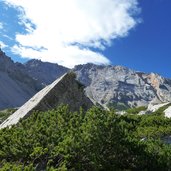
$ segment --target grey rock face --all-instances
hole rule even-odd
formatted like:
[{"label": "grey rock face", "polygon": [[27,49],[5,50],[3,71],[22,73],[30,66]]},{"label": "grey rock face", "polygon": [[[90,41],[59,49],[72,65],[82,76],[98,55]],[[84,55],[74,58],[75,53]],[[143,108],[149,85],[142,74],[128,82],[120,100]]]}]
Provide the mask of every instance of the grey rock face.
[{"label": "grey rock face", "polygon": [[20,67],[17,66],[10,58],[6,56],[4,52],[0,49],[0,109],[2,109],[12,107],[16,107],[20,106],[25,102],[39,90],[42,88],[41,85],[26,73],[21,71]]},{"label": "grey rock face", "polygon": [[69,70],[69,69],[60,65],[47,62],[43,62],[39,60],[33,59],[24,64],[25,68],[30,76],[37,80],[42,84],[44,85],[48,85],[50,84],[55,80],[60,77],[64,74],[68,72]]},{"label": "grey rock face", "polygon": [[105,107],[115,107],[119,108],[139,106],[146,106],[150,103],[162,103],[171,101],[171,79],[166,79],[154,73],[148,74],[143,73],[134,71],[125,67],[119,66],[99,66],[92,64],[87,64],[85,65],[79,65],[74,68],[74,72],[75,72],[79,81],[86,86],[85,90],[87,95]]},{"label": "grey rock face", "polygon": [[65,73],[69,71],[69,69],[59,65],[46,62],[42,62],[39,60],[31,60],[24,64],[18,63],[14,63],[0,48],[0,109],[19,107],[22,105],[36,93],[47,85],[51,83]]},{"label": "grey rock face", "polygon": [[[149,103],[154,104],[158,104],[167,102],[171,102],[171,79],[164,78],[159,75],[152,73],[148,74],[140,72],[135,71],[125,67],[119,66],[100,66],[92,64],[77,65],[73,70],[76,74],[78,79],[82,84],[86,86],[85,90],[88,97],[92,98],[95,104],[97,102],[106,108],[110,107],[114,107],[119,109],[123,109],[127,107],[142,106],[147,106]],[[24,103],[42,88],[51,83],[62,75],[71,70],[59,65],[46,62],[43,62],[39,60],[31,60],[24,64],[18,63],[14,63],[10,58],[6,56],[4,52],[0,51],[0,83],[1,87],[0,92],[0,109],[11,107],[15,107],[20,106]]]},{"label": "grey rock face", "polygon": [[93,104],[93,103],[84,93],[84,88],[75,78],[75,74],[71,73],[68,73],[63,76],[55,81],[51,84],[43,89],[34,96],[7,119],[0,125],[0,129],[9,126],[13,125],[18,123],[21,118],[25,118],[29,116],[30,115],[32,111],[36,110],[41,111],[45,111],[49,109],[52,109],[62,104],[68,104],[71,111],[78,111],[81,107],[85,110],[89,109]]}]

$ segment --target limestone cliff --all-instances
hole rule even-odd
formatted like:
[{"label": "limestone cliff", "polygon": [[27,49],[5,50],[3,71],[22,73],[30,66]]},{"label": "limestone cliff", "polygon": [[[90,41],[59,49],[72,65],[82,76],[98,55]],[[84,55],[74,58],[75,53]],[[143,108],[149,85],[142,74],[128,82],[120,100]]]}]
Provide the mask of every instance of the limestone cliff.
[{"label": "limestone cliff", "polygon": [[149,74],[141,72],[138,72],[122,66],[99,66],[92,64],[88,64],[84,65],[79,65],[74,68],[75,73],[76,71],[77,78],[80,82],[86,86],[85,90],[87,95],[105,107],[112,107],[122,109],[127,107],[146,106],[150,103],[154,104],[158,104],[166,102],[171,102],[171,79],[164,78],[157,74],[151,73]]}]

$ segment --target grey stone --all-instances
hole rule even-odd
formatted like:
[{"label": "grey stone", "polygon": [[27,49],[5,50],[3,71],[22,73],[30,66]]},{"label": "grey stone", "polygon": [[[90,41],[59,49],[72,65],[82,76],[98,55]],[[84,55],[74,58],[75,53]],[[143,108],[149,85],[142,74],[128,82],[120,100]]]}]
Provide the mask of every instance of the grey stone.
[{"label": "grey stone", "polygon": [[[125,108],[141,106],[146,106],[151,103],[152,105],[164,103],[171,102],[171,80],[163,77],[157,74],[152,73],[148,73],[138,72],[128,68],[121,66],[107,66],[91,64],[85,64],[83,65],[77,65],[73,70],[77,76],[77,80],[86,86],[85,89],[86,95],[92,99],[94,103],[101,104],[104,108],[108,108],[112,107],[117,108],[121,110]],[[0,109],[11,107],[15,107],[20,106],[26,102],[30,98],[41,89],[47,85],[51,83],[62,75],[71,70],[67,68],[59,65],[46,62],[43,62],[39,60],[31,60],[24,64],[18,63],[14,63],[10,58],[6,56],[4,52],[0,51],[0,82],[1,86],[0,93]]]},{"label": "grey stone", "polygon": [[83,85],[78,82],[75,78],[75,74],[71,73],[69,73],[64,75],[58,79],[48,86],[43,89],[35,95],[7,119],[0,125],[0,129],[9,126],[13,125],[18,123],[21,118],[25,118],[29,116],[32,112],[37,110],[40,111],[46,111],[50,109],[52,109],[60,105],[65,104],[63,105],[68,105],[70,110],[73,111],[78,111],[81,106],[84,110],[88,110],[93,104],[93,103],[84,93],[84,89]]},{"label": "grey stone", "polygon": [[25,102],[38,91],[42,88],[40,84],[26,73],[21,71],[20,67],[19,67],[0,49],[0,109],[11,108],[15,107],[20,106]]},{"label": "grey stone", "polygon": [[25,70],[27,71],[28,75],[37,80],[42,84],[44,85],[48,85],[52,83],[55,80],[63,75],[69,71],[69,69],[65,67],[60,65],[47,62],[43,62],[39,60],[33,59],[31,60],[30,60],[24,64]]},{"label": "grey stone", "polygon": [[135,71],[125,67],[119,66],[99,66],[92,64],[87,64],[83,65],[78,65],[73,69],[76,74],[79,81],[86,86],[85,90],[87,95],[106,108],[114,106],[115,108],[119,104],[125,105],[125,107],[129,107],[146,106],[150,103],[154,104],[158,104],[167,102],[171,102],[171,80],[164,78],[157,74],[152,73],[148,74],[140,72]]}]

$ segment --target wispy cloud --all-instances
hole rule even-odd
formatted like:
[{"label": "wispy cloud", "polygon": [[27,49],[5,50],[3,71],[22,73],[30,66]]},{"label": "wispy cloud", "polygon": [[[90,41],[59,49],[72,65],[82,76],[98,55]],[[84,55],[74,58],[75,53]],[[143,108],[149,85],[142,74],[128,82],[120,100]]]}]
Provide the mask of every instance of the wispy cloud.
[{"label": "wispy cloud", "polygon": [[111,62],[108,59],[100,53],[91,50],[92,48],[96,48],[102,50],[111,45],[111,40],[127,36],[130,30],[135,27],[138,21],[135,17],[138,11],[138,7],[137,0],[65,0],[19,0],[4,0],[7,4],[19,9],[21,12],[20,19],[21,23],[26,27],[28,34],[17,34],[16,37],[18,44],[13,47],[13,52],[19,54],[23,57],[36,58],[46,61],[56,62],[68,67],[72,67],[77,64],[81,64],[90,62],[102,64],[101,63],[107,64]]},{"label": "wispy cloud", "polygon": [[0,41],[0,46],[2,49],[8,47],[4,42]]},{"label": "wispy cloud", "polygon": [[3,23],[0,22],[0,29],[3,29]]}]

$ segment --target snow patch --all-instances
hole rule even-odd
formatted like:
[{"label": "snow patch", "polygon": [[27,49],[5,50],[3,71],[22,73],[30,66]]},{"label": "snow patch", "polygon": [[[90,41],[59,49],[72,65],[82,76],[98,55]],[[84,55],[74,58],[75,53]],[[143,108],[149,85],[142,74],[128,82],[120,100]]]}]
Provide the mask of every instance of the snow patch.
[{"label": "snow patch", "polygon": [[171,106],[169,107],[164,111],[165,115],[165,117],[171,118]]},{"label": "snow patch", "polygon": [[170,103],[168,102],[166,103],[164,103],[155,105],[149,104],[147,111],[154,112],[155,112],[162,107]]}]

